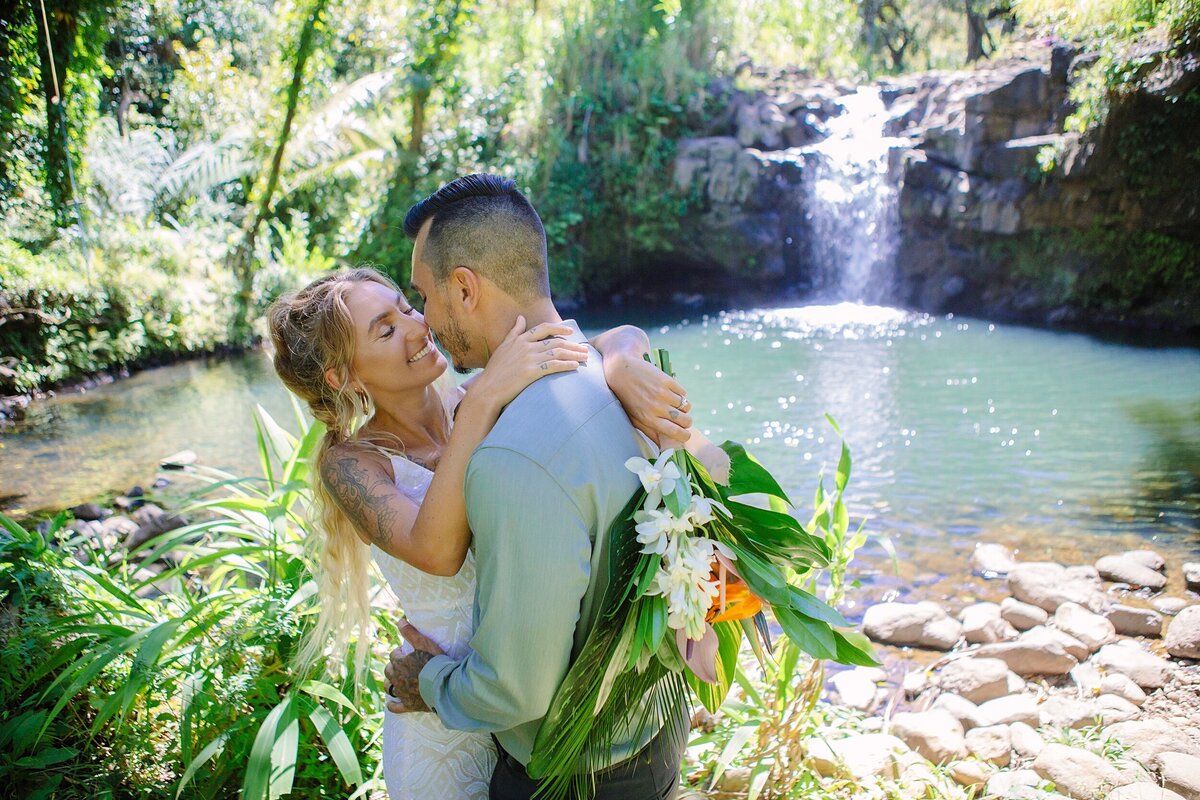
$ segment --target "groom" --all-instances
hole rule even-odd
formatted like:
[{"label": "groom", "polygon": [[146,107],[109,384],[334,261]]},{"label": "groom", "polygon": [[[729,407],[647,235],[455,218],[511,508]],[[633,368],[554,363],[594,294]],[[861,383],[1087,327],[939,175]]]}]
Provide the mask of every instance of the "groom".
[{"label": "groom", "polygon": [[[638,478],[623,466],[628,457],[641,455],[634,429],[605,382],[599,355],[593,351],[588,363],[575,372],[556,374],[530,384],[508,407],[472,457],[464,480],[467,509],[475,544],[477,587],[471,653],[459,660],[420,650],[393,658],[386,671],[404,711],[435,710],[448,728],[493,733],[500,757],[490,784],[491,799],[529,798],[539,787],[526,773],[536,734],[556,691],[596,621],[607,582],[608,529],[638,487]],[[426,321],[459,371],[482,367],[521,314],[529,325],[562,321],[550,298],[545,234],[539,216],[512,180],[481,174],[456,179],[410,209],[404,231],[414,239],[411,286],[423,296]],[[644,800],[675,797],[686,732],[684,708],[672,720],[633,739],[618,740],[606,759],[611,766],[596,774],[596,798]],[[573,321],[566,321],[575,331],[570,340],[586,342]]]}]

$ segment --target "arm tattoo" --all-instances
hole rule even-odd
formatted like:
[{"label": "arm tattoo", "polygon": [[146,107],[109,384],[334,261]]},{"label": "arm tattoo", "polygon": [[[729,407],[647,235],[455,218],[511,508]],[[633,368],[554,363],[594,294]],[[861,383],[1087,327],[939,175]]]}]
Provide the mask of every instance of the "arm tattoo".
[{"label": "arm tattoo", "polygon": [[376,544],[381,546],[391,539],[392,528],[398,514],[388,501],[393,486],[385,480],[371,477],[369,471],[360,466],[356,458],[348,456],[339,456],[335,458],[326,459],[322,465],[322,476],[339,507],[350,519],[353,525]]}]

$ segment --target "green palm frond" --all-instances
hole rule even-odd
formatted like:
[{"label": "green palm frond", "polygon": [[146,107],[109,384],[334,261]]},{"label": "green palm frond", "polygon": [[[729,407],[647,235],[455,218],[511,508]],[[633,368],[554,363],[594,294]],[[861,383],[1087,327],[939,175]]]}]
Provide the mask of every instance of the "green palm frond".
[{"label": "green palm frond", "polygon": [[389,68],[362,77],[336,91],[330,98],[310,113],[295,133],[286,154],[285,167],[290,171],[307,172],[338,161],[348,153],[392,147],[386,138],[373,135],[366,131],[363,112],[378,105],[386,99],[401,73],[400,68]]},{"label": "green palm frond", "polygon": [[173,160],[159,175],[154,187],[155,202],[162,203],[185,197],[206,195],[219,186],[241,178],[252,170],[254,163],[249,154],[251,137],[249,131],[238,128],[227,132],[218,141],[197,144],[190,147]]},{"label": "green palm frond", "polygon": [[119,215],[141,217],[149,212],[154,202],[156,181],[171,162],[171,155],[163,134],[151,128],[136,129],[123,136],[119,133],[116,121],[110,118],[102,118],[96,122],[88,142],[86,157],[91,177],[90,198],[102,211]]}]

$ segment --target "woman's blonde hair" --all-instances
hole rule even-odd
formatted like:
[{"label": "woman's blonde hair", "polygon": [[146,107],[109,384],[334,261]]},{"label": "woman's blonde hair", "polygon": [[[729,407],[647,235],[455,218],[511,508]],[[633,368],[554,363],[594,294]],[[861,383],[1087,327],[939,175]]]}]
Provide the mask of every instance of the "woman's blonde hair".
[{"label": "woman's blonde hair", "polygon": [[[338,660],[347,652],[351,639],[357,634],[353,675],[360,675],[369,653],[370,589],[371,580],[369,551],[323,481],[320,467],[335,446],[354,440],[361,425],[372,416],[374,410],[368,395],[355,385],[352,370],[355,348],[353,323],[345,298],[355,286],[373,282],[399,292],[393,281],[373,269],[363,267],[337,272],[318,279],[299,291],[279,298],[268,311],[274,368],[286,387],[307,404],[315,419],[324,424],[326,431],[315,452],[310,473],[318,523],[309,542],[319,550],[319,607],[316,625],[303,643],[297,657],[297,666],[305,671],[329,651]],[[391,452],[397,451],[376,441],[367,446]]]}]

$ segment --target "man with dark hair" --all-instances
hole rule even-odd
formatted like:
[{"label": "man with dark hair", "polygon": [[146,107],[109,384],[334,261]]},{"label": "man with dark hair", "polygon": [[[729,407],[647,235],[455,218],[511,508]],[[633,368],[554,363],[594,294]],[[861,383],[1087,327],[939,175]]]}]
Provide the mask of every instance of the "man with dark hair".
[{"label": "man with dark hair", "polygon": [[[394,654],[387,670],[393,693],[405,711],[435,709],[444,724],[451,729],[492,732],[500,751],[490,790],[493,800],[531,797],[539,785],[526,772],[535,737],[557,689],[595,623],[607,582],[608,530],[638,486],[638,478],[623,466],[628,458],[643,454],[633,427],[605,383],[599,355],[595,351],[579,371],[551,375],[530,385],[509,405],[470,461],[465,480],[467,512],[475,543],[477,586],[471,651],[462,660],[418,651],[407,655]],[[405,232],[414,238],[412,285],[425,299],[424,317],[459,370],[483,367],[520,315],[531,325],[562,321],[549,295],[545,234],[536,212],[512,181],[485,174],[457,179],[414,207],[405,220]],[[619,735],[604,761],[611,766],[595,774],[597,798],[658,800],[675,796],[686,733],[686,712],[682,708],[646,728]],[[572,341],[586,341],[571,320]]]}]

